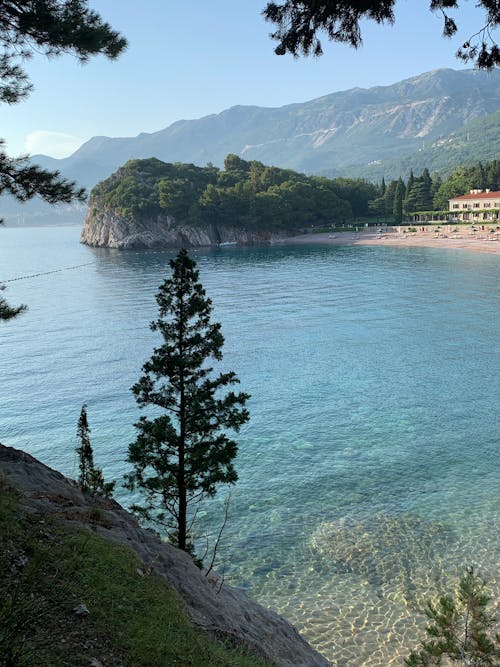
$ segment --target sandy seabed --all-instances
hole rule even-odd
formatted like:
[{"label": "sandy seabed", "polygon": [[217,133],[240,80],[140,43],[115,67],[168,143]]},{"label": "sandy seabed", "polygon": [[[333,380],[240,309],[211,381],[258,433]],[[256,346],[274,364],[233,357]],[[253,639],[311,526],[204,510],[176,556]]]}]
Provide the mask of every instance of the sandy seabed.
[{"label": "sandy seabed", "polygon": [[385,232],[378,234],[371,231],[331,233],[313,233],[284,239],[282,243],[291,244],[319,244],[342,245],[367,245],[409,247],[425,247],[462,250],[494,254],[500,254],[500,234],[491,234],[479,231],[474,234],[470,234],[466,231],[457,234],[445,233],[438,235],[431,231],[426,230],[409,233],[401,232]]}]

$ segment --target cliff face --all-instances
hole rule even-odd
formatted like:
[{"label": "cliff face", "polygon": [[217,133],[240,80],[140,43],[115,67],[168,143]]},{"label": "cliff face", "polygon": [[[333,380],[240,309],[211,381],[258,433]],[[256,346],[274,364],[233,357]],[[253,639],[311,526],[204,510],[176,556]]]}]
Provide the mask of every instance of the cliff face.
[{"label": "cliff face", "polygon": [[[22,501],[30,513],[38,516],[40,525],[56,521],[71,527],[81,527],[93,531],[105,539],[133,551],[142,563],[144,572],[160,575],[180,597],[193,621],[202,629],[229,644],[247,647],[251,653],[282,667],[327,667],[331,664],[308,645],[288,622],[273,612],[262,607],[252,600],[242,591],[224,584],[214,573],[207,577],[196,567],[190,557],[139,526],[136,520],[115,501],[93,498],[81,492],[76,483],[44,465],[26,453],[0,445],[0,472],[14,488],[22,494]],[[99,522],[85,523],[85,518],[97,512],[100,517]]]},{"label": "cliff face", "polygon": [[276,233],[244,230],[233,227],[217,225],[178,225],[172,216],[164,214],[149,218],[135,218],[122,216],[112,209],[101,208],[97,200],[90,205],[84,224],[80,241],[90,246],[126,249],[162,247],[191,247],[214,246],[221,243],[235,243],[241,245],[265,244],[281,238]]}]

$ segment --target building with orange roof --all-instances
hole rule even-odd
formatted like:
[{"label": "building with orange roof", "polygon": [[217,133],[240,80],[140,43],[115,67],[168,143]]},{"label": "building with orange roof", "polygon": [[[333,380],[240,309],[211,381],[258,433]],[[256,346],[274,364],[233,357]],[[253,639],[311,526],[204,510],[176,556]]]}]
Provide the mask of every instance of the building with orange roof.
[{"label": "building with orange roof", "polygon": [[473,189],[467,194],[449,199],[449,210],[457,219],[464,220],[469,220],[473,222],[488,221],[498,221],[500,217],[500,191]]}]

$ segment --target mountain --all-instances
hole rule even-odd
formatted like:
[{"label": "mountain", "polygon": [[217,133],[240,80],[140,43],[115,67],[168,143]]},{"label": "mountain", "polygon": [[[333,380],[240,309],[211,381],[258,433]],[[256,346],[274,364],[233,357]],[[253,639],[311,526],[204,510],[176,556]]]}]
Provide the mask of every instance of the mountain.
[{"label": "mountain", "polygon": [[[458,130],[430,142],[423,142],[421,147],[417,151],[396,157],[383,160],[379,160],[367,165],[355,165],[345,168],[343,175],[361,177],[371,181],[380,181],[383,175],[386,180],[398,178],[401,174],[405,179],[412,168],[415,173],[420,173],[426,166],[431,173],[438,173],[443,177],[448,176],[452,168],[459,165],[472,166],[479,161],[485,162],[500,158],[500,109],[492,114],[471,120]],[[335,170],[323,170],[322,175],[329,177],[337,175]]]},{"label": "mountain", "polygon": [[[167,162],[191,162],[201,166],[211,162],[220,167],[227,153],[234,153],[247,160],[259,160],[265,163],[311,173],[327,172],[331,175],[356,175],[369,171],[368,167],[416,154],[423,147],[446,141],[470,122],[493,114],[500,109],[500,72],[443,69],[433,71],[390,85],[365,89],[357,88],[332,94],[304,103],[287,105],[279,108],[265,108],[253,106],[238,106],[195,120],[181,120],[160,131],[131,138],[93,137],[68,158],[58,160],[44,156],[34,156],[33,161],[47,168],[60,170],[63,174],[89,187],[108,176],[129,159],[155,157]],[[453,167],[451,152],[448,167]]]}]

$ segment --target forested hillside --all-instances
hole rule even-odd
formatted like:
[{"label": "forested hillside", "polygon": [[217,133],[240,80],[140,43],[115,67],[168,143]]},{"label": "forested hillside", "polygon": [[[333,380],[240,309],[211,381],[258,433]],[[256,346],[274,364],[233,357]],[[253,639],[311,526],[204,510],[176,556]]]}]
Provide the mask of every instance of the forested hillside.
[{"label": "forested hillside", "polygon": [[91,207],[114,211],[120,216],[139,219],[151,219],[163,214],[173,217],[177,224],[194,226],[209,225],[233,226],[248,230],[276,232],[304,230],[312,226],[341,225],[360,219],[377,221],[400,222],[413,212],[448,210],[448,198],[466,193],[472,188],[500,190],[500,160],[468,167],[458,166],[445,181],[425,167],[419,175],[411,170],[408,179],[394,179],[386,182],[384,178],[376,185],[361,179],[338,178],[334,179],[307,175],[253,161],[245,161],[233,154],[226,156],[223,171],[211,165],[202,168],[191,164],[171,164],[155,159],[129,161],[114,174],[94,188],[91,194]]},{"label": "forested hillside", "polygon": [[293,171],[265,165],[257,161],[248,162],[230,153],[226,158],[223,171],[211,165],[202,168],[191,164],[168,164],[155,159],[129,161],[113,175],[95,187],[91,195],[91,206],[98,204],[101,208],[114,210],[121,216],[151,218],[165,212],[181,224],[193,225],[210,224],[236,226],[251,230],[297,230],[313,225],[341,223],[352,218],[369,215],[369,201],[377,197],[377,186],[358,179],[329,179],[301,174]]}]

